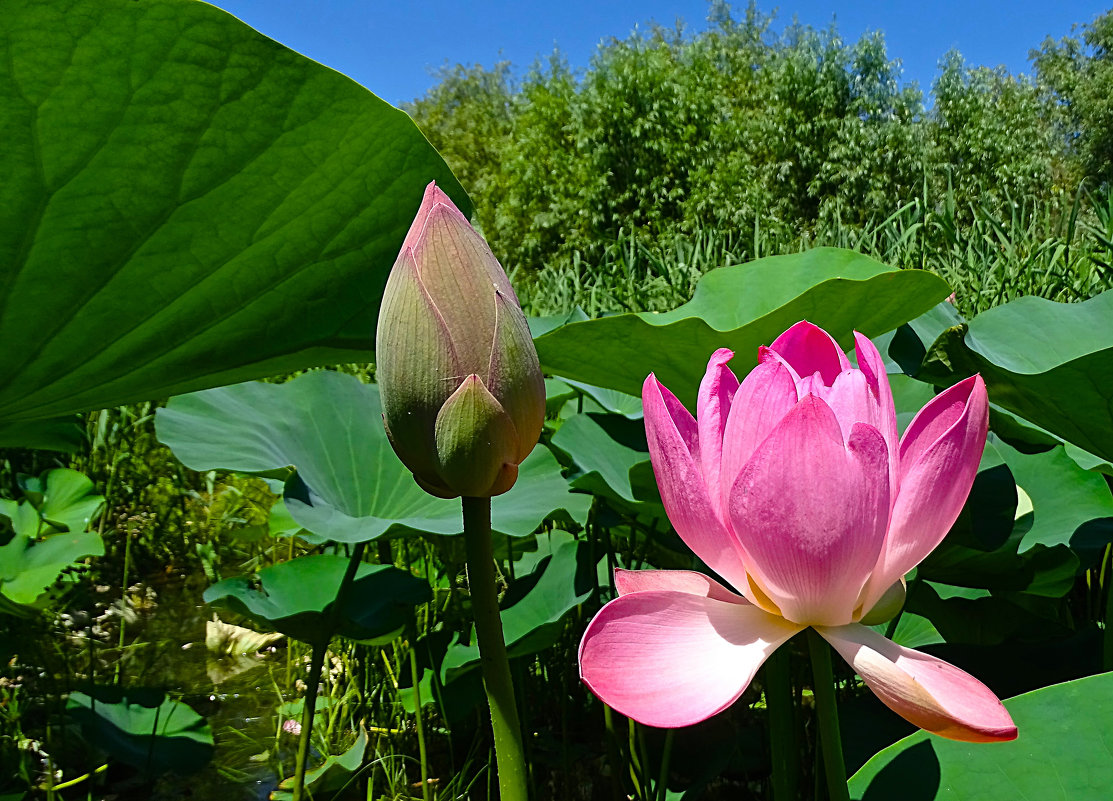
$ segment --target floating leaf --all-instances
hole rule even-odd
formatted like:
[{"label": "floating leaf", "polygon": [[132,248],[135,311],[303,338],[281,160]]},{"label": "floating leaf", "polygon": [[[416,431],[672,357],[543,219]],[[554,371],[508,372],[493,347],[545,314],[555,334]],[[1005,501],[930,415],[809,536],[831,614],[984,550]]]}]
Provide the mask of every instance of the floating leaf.
[{"label": "floating leaf", "polygon": [[468,214],[471,205],[443,161],[409,118],[348,78],[278,44],[216,7],[191,0],[10,0],[0,19],[0,56],[7,74],[0,96],[0,264],[4,264],[0,420],[26,420],[156,397],[318,365],[369,359],[373,343],[376,312],[386,277],[429,181],[436,180]]},{"label": "floating leaf", "polygon": [[411,574],[390,565],[360,564],[348,590],[342,609],[334,615],[336,596],[350,560],[339,555],[323,554],[298,558],[260,570],[255,583],[244,576],[227,579],[210,586],[203,594],[205,602],[240,613],[262,627],[270,627],[293,638],[312,644],[328,640],[333,632],[347,638],[364,641],[392,640],[412,617],[412,607],[429,600],[431,595],[428,585]]},{"label": "floating leaf", "polygon": [[693,300],[671,312],[621,314],[588,321],[570,322],[535,339],[543,369],[553,374],[640,397],[643,380],[651,371],[691,409],[711,352],[723,346],[736,352],[733,368],[742,375],[756,364],[757,350],[801,319],[807,319],[828,331],[845,346],[851,345],[853,329],[870,336],[881,334],[927,311],[950,291],[944,280],[924,271],[892,269],[853,251],[820,247],[803,253],[772,257],[710,271],[699,281]]},{"label": "floating leaf", "polygon": [[592,399],[606,412],[620,415],[632,420],[643,418],[643,406],[640,396],[632,395],[603,387],[599,387],[569,379],[564,382],[578,390]]},{"label": "floating leaf", "polygon": [[160,690],[104,687],[95,689],[91,696],[81,692],[71,692],[66,705],[66,713],[81,726],[87,741],[115,758],[132,766],[149,775],[170,771],[185,773],[196,771],[207,763],[213,753],[213,736],[207,722],[186,704],[169,698]]},{"label": "floating leaf", "polygon": [[1109,737],[1109,720],[1113,718],[1113,674],[1102,674],[1041,689],[1004,701],[1019,731],[1018,739],[1008,743],[974,744],[938,738],[920,730],[876,754],[849,781],[851,797],[857,801],[887,801],[897,798],[908,801],[1014,801],[1019,797],[1048,801],[1105,801],[1113,784],[1113,744]]}]

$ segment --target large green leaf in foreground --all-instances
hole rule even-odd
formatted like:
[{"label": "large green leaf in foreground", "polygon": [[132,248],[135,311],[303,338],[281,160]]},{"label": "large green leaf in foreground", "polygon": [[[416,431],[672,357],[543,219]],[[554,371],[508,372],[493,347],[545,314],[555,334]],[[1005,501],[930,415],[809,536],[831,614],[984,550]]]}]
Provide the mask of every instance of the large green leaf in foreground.
[{"label": "large green leaf in foreground", "polygon": [[1113,292],[1107,292],[1079,304],[1063,304],[1036,297],[1024,297],[977,315],[964,333],[962,328],[947,328],[931,348],[919,378],[948,384],[979,371],[985,379],[991,400],[1064,439],[1106,460],[1113,460]]},{"label": "large green leaf in foreground", "polygon": [[0,420],[30,419],[168,395],[326,363],[369,359],[372,350],[376,313],[385,279],[428,182],[435,179],[468,214],[468,198],[412,120],[349,79],[278,44],[217,8],[194,0],[7,0],[0,15],[0,340]]},{"label": "large green leaf in foreground", "polygon": [[972,744],[942,739],[921,731],[903,739],[875,755],[850,779],[851,798],[861,801],[1015,801],[1022,798],[1043,801],[1106,801],[1113,786],[1113,742],[1110,738],[1109,722],[1113,717],[1113,674],[1103,674],[1037,690],[1004,702],[1020,732],[1017,740],[1008,743]]},{"label": "large green leaf in foreground", "polygon": [[731,348],[737,354],[731,367],[741,376],[756,364],[758,346],[770,343],[793,323],[806,319],[828,330],[844,347],[853,346],[853,329],[872,337],[888,331],[930,309],[950,292],[944,280],[924,271],[891,269],[861,254],[833,248],[820,248],[802,253],[773,257],[711,271],[700,280],[692,301],[668,313],[632,313],[566,324],[535,339],[543,369],[554,374],[639,396],[644,379],[651,371],[691,408],[709,357],[719,347]]},{"label": "large green leaf in foreground", "polygon": [[[225,469],[248,473],[275,475],[297,470],[286,482],[285,503],[290,514],[301,527],[335,541],[360,542],[405,529],[443,534],[461,533],[460,502],[435,498],[419,488],[410,473],[396,457],[385,434],[377,385],[365,385],[351,375],[315,370],[284,384],[247,383],[175,397],[156,414],[156,434],[186,466],[196,470]],[[519,480],[509,492],[493,500],[492,525],[495,531],[517,536],[529,535],[553,510],[562,509],[583,524],[591,497],[570,492],[550,451],[538,446],[520,467]]]}]

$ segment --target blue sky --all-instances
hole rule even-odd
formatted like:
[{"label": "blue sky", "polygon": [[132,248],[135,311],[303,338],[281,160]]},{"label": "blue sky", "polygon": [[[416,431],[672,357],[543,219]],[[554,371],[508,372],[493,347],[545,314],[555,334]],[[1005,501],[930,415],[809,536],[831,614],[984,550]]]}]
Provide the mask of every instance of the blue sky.
[{"label": "blue sky", "polygon": [[[213,2],[272,38],[347,75],[396,105],[422,95],[435,81],[430,72],[446,64],[491,64],[509,59],[521,73],[538,58],[547,58],[557,46],[573,67],[586,67],[599,43],[612,37],[624,38],[634,27],[653,21],[672,27],[680,17],[691,30],[705,29],[708,3],[703,0],[641,0],[637,2],[609,2],[605,0],[508,1],[426,0],[419,2],[368,0],[217,0]],[[1028,52],[1049,35],[1058,38],[1069,33],[1072,23],[1087,23],[1110,6],[1089,0],[992,2],[941,0],[896,0],[892,2],[826,2],[790,0],[779,5],[759,1],[758,8],[766,13],[778,8],[774,29],[779,31],[796,16],[802,22],[821,29],[835,19],[842,39],[853,42],[868,30],[884,31],[890,56],[903,60],[905,81],[917,80],[926,92],[935,75],[938,60],[947,50],[957,47],[971,64],[1004,65],[1013,73],[1029,71]],[[735,2],[734,15],[740,18],[747,3]]]}]

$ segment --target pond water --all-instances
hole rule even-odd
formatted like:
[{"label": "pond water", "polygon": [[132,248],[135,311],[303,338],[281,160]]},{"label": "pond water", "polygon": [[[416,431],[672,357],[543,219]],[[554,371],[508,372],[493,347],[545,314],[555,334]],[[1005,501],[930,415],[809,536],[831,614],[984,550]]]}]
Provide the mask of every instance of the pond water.
[{"label": "pond water", "polygon": [[281,765],[291,772],[297,737],[281,729],[283,721],[278,709],[290,681],[284,640],[268,648],[259,656],[217,656],[206,647],[206,627],[214,612],[200,597],[207,583],[203,576],[168,579],[160,576],[129,588],[128,600],[115,604],[116,612],[103,619],[101,638],[118,644],[120,620],[124,620],[124,650],[99,646],[97,683],[108,683],[117,669],[122,686],[160,688],[207,719],[215,739],[214,757],[202,771],[183,777],[170,774],[157,779],[153,787],[126,770],[110,771],[103,786],[117,799],[140,798],[150,801],[177,801],[186,797],[235,801],[266,799],[278,784]]}]

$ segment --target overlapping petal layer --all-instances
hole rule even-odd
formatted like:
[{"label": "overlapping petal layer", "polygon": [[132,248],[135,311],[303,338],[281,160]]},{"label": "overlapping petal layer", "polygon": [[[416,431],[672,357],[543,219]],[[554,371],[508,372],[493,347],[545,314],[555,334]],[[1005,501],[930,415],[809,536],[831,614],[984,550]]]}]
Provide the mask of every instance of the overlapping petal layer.
[{"label": "overlapping petal layer", "polygon": [[835,415],[823,401],[810,395],[795,405],[753,455],[732,487],[729,503],[731,524],[750,558],[749,572],[787,619],[802,624],[840,625],[851,621],[860,593],[883,546],[888,516],[887,450],[878,430],[858,423],[845,444]]},{"label": "overlapping petal layer", "polygon": [[847,659],[884,703],[916,725],[946,737],[974,741],[1012,739],[1017,730],[996,696],[976,679],[940,660],[896,645],[857,622],[937,545],[958,516],[976,474],[988,427],[988,401],[983,382],[977,375],[945,391],[924,407],[899,441],[894,403],[881,355],[866,337],[855,333],[858,367],[853,367],[835,341],[819,327],[801,321],[759,351],[759,364],[740,384],[726,365],[733,354],[724,348],[713,355],[699,393],[695,418],[651,374],[642,391],[649,449],[665,508],[678,534],[701,559],[745,598],[709,578],[689,571],[617,571],[615,581],[619,594],[589,625],[580,650],[581,675],[598,697],[639,721],[656,726],[690,725],[719,712],[739,696],[768,655],[796,632],[812,625]]},{"label": "overlapping petal layer", "polygon": [[643,403],[648,443],[655,474],[667,514],[678,534],[703,562],[736,588],[745,587],[746,576],[742,557],[735,538],[717,515],[718,502],[714,502],[704,479],[699,458],[698,434],[695,420],[677,399],[651,374],[646,380],[643,391]]}]

